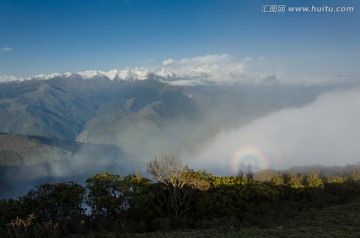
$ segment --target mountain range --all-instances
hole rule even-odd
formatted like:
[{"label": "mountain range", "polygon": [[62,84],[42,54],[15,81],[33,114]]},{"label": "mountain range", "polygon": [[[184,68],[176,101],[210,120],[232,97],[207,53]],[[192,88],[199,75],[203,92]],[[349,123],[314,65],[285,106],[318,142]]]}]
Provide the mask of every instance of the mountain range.
[{"label": "mountain range", "polygon": [[[115,71],[104,72],[94,70],[76,74],[70,73],[44,75],[0,83],[0,164],[3,177],[9,178],[8,174],[23,174],[16,177],[20,181],[24,179],[30,180],[86,176],[109,169],[126,173],[140,169],[143,162],[165,153],[196,153],[214,138],[218,133],[242,126],[257,118],[286,107],[299,107],[312,101],[321,93],[336,87],[329,85],[305,86],[282,85],[275,82],[259,84],[215,84],[211,83],[188,86],[173,85],[171,81],[166,81],[165,73],[153,74],[139,70]],[[25,167],[27,172],[25,177],[23,172]]]}]

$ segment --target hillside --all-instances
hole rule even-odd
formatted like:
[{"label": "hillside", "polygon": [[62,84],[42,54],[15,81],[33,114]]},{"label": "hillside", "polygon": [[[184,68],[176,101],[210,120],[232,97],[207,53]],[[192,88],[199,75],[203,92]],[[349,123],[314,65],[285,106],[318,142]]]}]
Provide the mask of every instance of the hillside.
[{"label": "hillside", "polygon": [[17,134],[23,134],[53,137],[66,140],[74,140],[76,136],[82,129],[84,124],[94,116],[96,110],[102,102],[114,92],[114,85],[110,82],[103,82],[99,80],[86,82],[84,80],[56,78],[52,80],[34,80],[21,82],[5,83],[1,83],[0,94],[0,127],[2,132]]},{"label": "hillside", "polygon": [[[113,144],[136,156],[141,155],[134,144],[147,144],[142,156],[151,156],[155,153],[196,148],[221,131],[244,125],[254,119],[283,108],[301,106],[314,100],[320,93],[329,89],[329,87],[300,87],[273,85],[231,85],[174,86],[154,79],[127,81],[116,81],[98,76],[88,79],[75,75],[69,77],[56,76],[45,80],[41,78],[18,82],[1,83],[0,92],[0,132],[18,134],[50,137],[68,141],[76,141],[100,144]],[[157,149],[161,143],[163,149]]]},{"label": "hillside", "polygon": [[47,143],[40,137],[19,135],[15,135],[0,133],[0,166],[24,166],[42,163],[67,159],[70,159],[75,148],[68,148],[71,147],[70,143],[66,143],[62,146],[55,146],[56,142],[59,142],[59,140],[52,139],[48,139]]},{"label": "hillside", "polygon": [[54,138],[35,136],[16,135],[0,133],[0,183],[1,189],[0,194],[0,198],[16,197],[21,195],[27,190],[41,183],[49,181],[61,181],[70,179],[76,181],[83,181],[84,178],[93,174],[108,171],[123,173],[130,173],[142,166],[134,158],[119,149],[118,147],[110,145],[104,145],[86,144],[78,142],[65,141]]}]

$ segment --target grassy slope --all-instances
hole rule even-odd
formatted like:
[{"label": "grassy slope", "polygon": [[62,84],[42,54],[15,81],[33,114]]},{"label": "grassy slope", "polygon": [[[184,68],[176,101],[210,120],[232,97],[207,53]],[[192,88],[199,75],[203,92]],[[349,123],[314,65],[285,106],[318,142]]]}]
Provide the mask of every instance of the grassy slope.
[{"label": "grassy slope", "polygon": [[235,228],[234,229],[226,228],[199,230],[191,230],[165,233],[165,232],[138,234],[128,237],[210,237],[259,237],[360,237],[360,198],[351,203],[343,205],[338,205],[321,209],[313,209],[299,213],[297,216],[292,219],[282,222],[282,224],[273,224],[266,228],[253,227]]}]

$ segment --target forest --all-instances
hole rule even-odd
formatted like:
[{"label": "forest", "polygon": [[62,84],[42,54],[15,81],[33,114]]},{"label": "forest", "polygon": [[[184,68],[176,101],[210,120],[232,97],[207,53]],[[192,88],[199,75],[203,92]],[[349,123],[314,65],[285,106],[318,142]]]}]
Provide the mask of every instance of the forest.
[{"label": "forest", "polygon": [[322,176],[316,171],[310,174],[290,173],[284,173],[264,170],[255,172],[246,168],[242,169],[235,176],[216,176],[204,170],[196,171],[183,164],[179,156],[172,154],[168,154],[155,158],[146,164],[148,178],[141,176],[137,171],[131,175],[120,175],[107,172],[97,174],[86,180],[84,186],[74,182],[47,183],[42,184],[31,190],[24,196],[14,199],[6,199],[0,200],[0,237],[96,237],[102,234],[116,234],[116,237],[125,237],[132,234],[159,231],[165,232],[177,230],[192,229],[206,229],[220,227],[236,228],[245,227],[265,227],[272,223],[291,218],[301,211],[312,209],[319,209],[338,204],[347,204],[360,196],[360,171],[351,174],[339,176]]}]

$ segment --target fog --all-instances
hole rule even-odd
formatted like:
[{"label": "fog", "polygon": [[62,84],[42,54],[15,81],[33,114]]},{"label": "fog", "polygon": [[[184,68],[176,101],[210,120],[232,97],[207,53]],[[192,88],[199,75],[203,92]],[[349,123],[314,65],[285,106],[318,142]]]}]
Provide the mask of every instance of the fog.
[{"label": "fog", "polygon": [[109,172],[123,175],[134,174],[136,169],[142,168],[142,165],[133,158],[116,147],[109,145],[103,145],[83,144],[73,151],[70,157],[43,163],[37,163],[20,166],[0,166],[0,198],[14,198],[25,195],[29,191],[39,185],[45,183],[52,183],[73,181],[85,186],[85,180],[93,176],[98,173]]},{"label": "fog", "polygon": [[360,161],[360,90],[356,89],[338,90],[321,94],[315,101],[304,106],[283,109],[266,116],[254,120],[245,126],[241,127],[229,132],[223,132],[217,135],[211,143],[201,152],[193,156],[185,155],[184,159],[190,166],[199,169],[207,169],[218,173],[235,174],[242,165],[249,164],[258,169],[283,169],[295,166],[322,164],[327,166],[336,165],[344,165]]},{"label": "fog", "polygon": [[[16,197],[24,194],[36,185],[47,182],[74,181],[84,184],[85,179],[98,173],[107,171],[123,175],[131,174],[138,170],[145,177],[145,162],[167,153],[179,153],[184,162],[194,169],[205,169],[218,175],[227,175],[236,174],[239,169],[247,165],[260,169],[284,169],[294,166],[320,164],[328,166],[335,165],[342,166],[360,161],[360,92],[358,84],[353,80],[342,81],[339,77],[335,82],[331,79],[323,83],[318,82],[314,85],[287,84],[280,82],[260,84],[237,84],[224,86],[218,85],[179,87],[165,85],[163,90],[147,93],[147,87],[127,88],[125,98],[138,103],[126,116],[118,115],[116,104],[122,101],[117,97],[109,101],[109,114],[100,114],[94,118],[95,124],[84,128],[84,132],[90,131],[94,135],[85,143],[70,141],[66,142],[54,139],[39,139],[41,143],[52,147],[49,153],[39,145],[30,146],[28,150],[39,158],[58,157],[56,161],[16,167],[0,167],[1,185],[0,197]],[[195,64],[194,60],[180,61],[167,62],[179,68],[183,64]],[[208,61],[212,63],[213,58],[207,57]],[[20,152],[15,148],[16,153]]]}]

